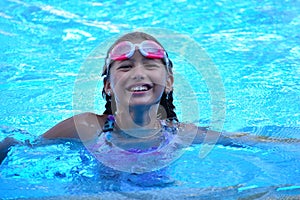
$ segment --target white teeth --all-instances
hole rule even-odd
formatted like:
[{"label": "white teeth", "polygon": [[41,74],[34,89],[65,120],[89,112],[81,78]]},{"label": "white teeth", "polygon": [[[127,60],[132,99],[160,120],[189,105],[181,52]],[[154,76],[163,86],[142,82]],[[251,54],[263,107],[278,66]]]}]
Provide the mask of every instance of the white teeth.
[{"label": "white teeth", "polygon": [[137,86],[130,89],[132,91],[145,91],[149,89],[145,86]]}]

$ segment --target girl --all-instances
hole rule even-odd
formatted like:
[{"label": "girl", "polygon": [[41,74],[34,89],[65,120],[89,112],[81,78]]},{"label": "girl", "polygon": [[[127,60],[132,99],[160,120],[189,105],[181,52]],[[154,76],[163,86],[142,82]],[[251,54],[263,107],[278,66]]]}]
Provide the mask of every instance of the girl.
[{"label": "girl", "polygon": [[99,115],[91,113],[84,113],[70,118],[60,123],[52,128],[42,135],[43,138],[51,139],[56,138],[80,138],[86,146],[102,163],[118,170],[139,173],[161,168],[178,158],[182,153],[184,148],[191,144],[199,130],[197,137],[198,142],[204,137],[205,129],[201,129],[191,124],[179,124],[173,103],[173,80],[172,63],[162,45],[153,37],[147,34],[140,32],[134,32],[125,35],[116,41],[108,51],[106,60],[102,75],[105,76],[104,81],[103,96],[106,100],[105,110],[103,115]]}]

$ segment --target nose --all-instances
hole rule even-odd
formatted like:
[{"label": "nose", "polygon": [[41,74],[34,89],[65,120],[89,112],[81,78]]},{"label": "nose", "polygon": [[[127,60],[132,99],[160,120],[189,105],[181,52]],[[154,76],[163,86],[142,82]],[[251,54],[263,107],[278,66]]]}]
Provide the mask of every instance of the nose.
[{"label": "nose", "polygon": [[133,68],[132,73],[132,79],[137,80],[144,80],[145,78],[145,72],[143,64],[139,63]]}]

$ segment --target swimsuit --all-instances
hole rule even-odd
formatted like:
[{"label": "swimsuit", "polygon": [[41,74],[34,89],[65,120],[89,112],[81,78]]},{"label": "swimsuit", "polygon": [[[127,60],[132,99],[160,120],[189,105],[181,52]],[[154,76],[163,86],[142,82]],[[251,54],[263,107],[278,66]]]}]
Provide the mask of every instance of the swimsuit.
[{"label": "swimsuit", "polygon": [[101,133],[97,139],[96,143],[88,146],[88,148],[95,157],[103,164],[111,168],[121,171],[133,173],[143,173],[152,171],[160,169],[167,166],[178,158],[183,154],[183,143],[180,138],[178,134],[178,123],[171,123],[172,125],[170,127],[168,122],[164,120],[160,120],[161,125],[160,136],[160,145],[151,147],[145,149],[133,148],[121,148],[112,142],[112,133],[114,126],[115,121],[113,116],[109,115]]}]

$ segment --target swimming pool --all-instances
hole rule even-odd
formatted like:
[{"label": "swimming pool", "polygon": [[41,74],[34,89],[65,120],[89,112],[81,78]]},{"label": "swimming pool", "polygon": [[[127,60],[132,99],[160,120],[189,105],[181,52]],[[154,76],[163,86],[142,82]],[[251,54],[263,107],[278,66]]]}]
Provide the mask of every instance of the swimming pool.
[{"label": "swimming pool", "polygon": [[[198,158],[199,146],[191,146],[182,157],[165,170],[140,176],[112,171],[101,166],[81,145],[74,142],[64,144],[52,144],[35,148],[21,147],[13,147],[6,161],[0,167],[0,198],[37,197],[68,197],[77,198],[86,197],[95,198],[100,196],[104,198],[174,198],[180,196],[184,198],[258,198],[295,196],[300,194],[300,158],[299,143],[291,143],[291,139],[300,139],[299,116],[300,84],[300,44],[299,40],[300,16],[300,3],[296,1],[259,1],[255,2],[225,1],[176,1],[172,2],[155,0],[147,3],[135,1],[105,1],[100,3],[95,1],[82,1],[74,3],[50,1],[33,1],[5,0],[0,3],[2,8],[0,12],[1,70],[0,84],[1,88],[1,139],[11,134],[24,139],[40,135],[55,124],[79,111],[73,109],[73,95],[74,83],[86,58],[100,43],[121,33],[145,26],[169,29],[186,35],[198,42],[212,59],[223,81],[226,98],[226,116],[223,130],[232,131],[244,131],[256,135],[287,139],[284,143],[260,143],[242,148],[217,146],[203,159]],[[171,58],[175,64],[175,71],[185,76],[197,98],[201,115],[196,120],[199,125],[208,125],[211,117],[210,100],[209,92],[201,76],[193,76],[194,72],[184,64],[184,58],[171,52]],[[95,100],[95,112],[101,113],[103,102],[100,97]],[[175,96],[180,114],[180,96]],[[181,120],[196,121],[188,116]],[[184,91],[178,84],[177,90]]]}]

